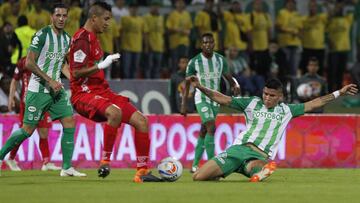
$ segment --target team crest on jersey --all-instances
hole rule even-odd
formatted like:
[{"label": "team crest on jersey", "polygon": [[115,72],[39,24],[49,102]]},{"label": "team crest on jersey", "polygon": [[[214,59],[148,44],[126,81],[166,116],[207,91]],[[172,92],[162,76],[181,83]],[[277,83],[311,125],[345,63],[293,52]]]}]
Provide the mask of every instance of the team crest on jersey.
[{"label": "team crest on jersey", "polygon": [[36,107],[32,106],[29,106],[28,109],[29,112],[35,112],[36,111]]},{"label": "team crest on jersey", "polygon": [[86,54],[80,49],[75,52],[74,53],[74,61],[80,63],[82,63],[86,57]]},{"label": "team crest on jersey", "polygon": [[208,111],[208,107],[203,107],[202,109],[201,107],[201,112],[207,112]]}]

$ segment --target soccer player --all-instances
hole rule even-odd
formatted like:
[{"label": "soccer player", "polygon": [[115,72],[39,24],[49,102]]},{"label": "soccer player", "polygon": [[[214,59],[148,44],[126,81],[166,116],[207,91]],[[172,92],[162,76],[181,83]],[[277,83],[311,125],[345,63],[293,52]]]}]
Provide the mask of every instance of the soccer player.
[{"label": "soccer player", "polygon": [[64,57],[69,50],[70,36],[63,30],[67,17],[68,8],[63,4],[55,4],[52,10],[51,19],[52,23],[38,31],[33,37],[28,52],[25,65],[32,73],[28,87],[26,96],[24,118],[22,127],[11,135],[3,147],[0,151],[0,164],[8,152],[21,143],[33,133],[39,122],[43,117],[45,112],[49,112],[50,116],[53,120],[59,119],[63,127],[63,134],[61,138],[61,145],[63,156],[63,165],[59,176],[86,176],[86,174],[76,171],[72,166],[71,160],[73,155],[74,143],[75,121],[73,118],[73,110],[67,95],[60,80],[60,71],[66,74],[66,69],[63,68]]},{"label": "soccer player", "polygon": [[122,123],[127,123],[135,128],[135,144],[137,156],[137,171],[134,178],[134,182],[142,182],[141,176],[147,176],[150,172],[147,166],[150,142],[148,134],[148,121],[146,117],[138,111],[130,102],[128,98],[117,94],[112,91],[104,77],[104,73],[103,69],[109,67],[112,63],[120,58],[120,54],[113,54],[106,57],[103,61],[99,62],[103,56],[103,52],[97,39],[97,35],[103,32],[109,25],[111,17],[111,6],[104,2],[96,2],[90,6],[85,25],[77,31],[73,37],[70,47],[70,62],[71,82],[70,82],[72,94],[71,101],[74,107],[79,114],[87,118],[97,122],[106,122],[104,126],[104,146],[102,158],[98,172],[99,177],[105,178],[110,172],[110,156],[111,156],[118,129]]},{"label": "soccer player", "polygon": [[356,85],[352,84],[344,86],[343,88],[332,93],[312,100],[306,103],[294,104],[286,104],[282,102],[283,92],[283,84],[277,79],[271,79],[267,81],[263,90],[262,99],[258,97],[230,97],[206,87],[201,84],[196,76],[187,77],[187,80],[191,81],[193,86],[202,92],[212,100],[222,105],[226,105],[230,107],[244,112],[246,117],[246,130],[240,133],[232,145],[225,152],[221,153],[207,162],[197,171],[193,175],[193,181],[217,180],[221,177],[225,177],[235,172],[240,173],[250,178],[250,182],[257,182],[266,178],[272,174],[276,168],[276,163],[272,161],[268,162],[269,158],[274,158],[277,152],[279,143],[289,121],[293,118],[304,114],[322,106],[345,94],[354,95],[358,92]]},{"label": "soccer player", "polygon": [[[204,33],[201,38],[201,44],[202,52],[192,58],[188,65],[186,72],[186,77],[193,75],[200,77],[201,84],[211,89],[218,90],[220,89],[220,81],[223,74],[230,83],[234,95],[238,95],[240,92],[240,88],[237,82],[231,75],[228,67],[226,58],[218,53],[213,51],[215,45],[214,36],[210,33]],[[195,94],[195,102],[197,111],[201,118],[202,123],[200,132],[195,150],[195,155],[192,167],[191,172],[195,172],[198,168],[199,163],[205,148],[209,160],[214,156],[214,144],[215,122],[219,107],[219,104],[211,100],[204,94],[197,90]],[[181,114],[186,115],[186,99],[188,96],[190,82],[188,80],[186,84],[181,107]]]},{"label": "soccer player", "polygon": [[[15,93],[20,80],[22,84],[21,89],[21,94],[19,118],[20,118],[20,126],[22,126],[23,122],[25,106],[25,97],[31,74],[31,72],[25,68],[26,57],[22,57],[18,62],[14,72],[13,78],[10,85],[10,89],[8,107],[10,112],[15,106]],[[60,170],[61,168],[50,162],[49,154],[48,137],[48,132],[51,124],[51,120],[48,113],[45,113],[43,119],[40,120],[37,127],[40,135],[39,144],[43,160],[43,164],[41,169],[42,171],[53,170]],[[16,155],[18,150],[21,143],[11,150],[10,154],[9,159],[5,161],[6,163],[12,171],[21,171],[21,168],[17,164],[15,160]]]}]

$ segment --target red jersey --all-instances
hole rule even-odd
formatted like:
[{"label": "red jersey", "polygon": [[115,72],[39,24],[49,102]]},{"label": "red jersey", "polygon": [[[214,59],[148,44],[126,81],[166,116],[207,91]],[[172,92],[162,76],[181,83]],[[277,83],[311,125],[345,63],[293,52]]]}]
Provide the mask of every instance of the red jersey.
[{"label": "red jersey", "polygon": [[24,57],[20,59],[17,64],[14,72],[13,79],[15,79],[17,81],[21,80],[22,84],[21,91],[21,102],[25,102],[25,97],[27,90],[27,89],[32,72],[26,69],[25,67],[26,57]]},{"label": "red jersey", "polygon": [[70,70],[71,74],[70,85],[72,93],[72,102],[76,102],[81,95],[81,93],[97,93],[109,90],[109,84],[105,79],[105,75],[103,70],[99,70],[99,71],[88,76],[75,79],[72,75],[73,70],[83,68],[90,68],[95,64],[102,58],[104,53],[101,48],[99,40],[97,38],[95,33],[88,31],[81,27],[74,35],[71,42],[69,55],[70,57]]}]

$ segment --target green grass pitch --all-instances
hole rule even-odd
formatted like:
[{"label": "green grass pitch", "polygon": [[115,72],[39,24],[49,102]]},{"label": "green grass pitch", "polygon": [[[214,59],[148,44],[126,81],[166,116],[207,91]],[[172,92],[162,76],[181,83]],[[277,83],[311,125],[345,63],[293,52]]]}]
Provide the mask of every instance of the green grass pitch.
[{"label": "green grass pitch", "polygon": [[260,183],[251,183],[241,175],[234,174],[225,179],[215,182],[193,182],[187,168],[178,182],[168,183],[150,183],[136,184],[132,182],[134,171],[129,169],[115,170],[105,179],[101,179],[96,176],[96,169],[91,170],[80,170],[89,174],[87,178],[59,177],[57,172],[26,171],[18,172],[2,171],[0,178],[0,203],[16,203],[20,202],[29,203],[97,203],[113,203],[117,202],[126,203],[130,202],[145,203],[158,203],[162,202],[175,203],[179,202],[188,203],[196,202],[215,203],[225,203],[234,202],[239,203],[262,202],[328,202],[337,202],[341,203],[354,202],[360,202],[360,169],[279,169],[268,179]]}]

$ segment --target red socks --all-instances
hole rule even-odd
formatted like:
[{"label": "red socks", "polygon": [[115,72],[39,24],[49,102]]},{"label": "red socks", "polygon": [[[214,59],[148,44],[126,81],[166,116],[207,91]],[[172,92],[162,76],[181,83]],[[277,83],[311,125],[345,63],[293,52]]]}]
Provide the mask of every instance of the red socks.
[{"label": "red socks", "polygon": [[146,133],[142,132],[135,132],[135,145],[137,157],[137,168],[138,170],[142,168],[143,168],[147,169],[148,167],[147,163],[149,158],[149,154],[150,142],[149,136],[147,132]]},{"label": "red socks", "polygon": [[104,146],[102,158],[101,162],[102,164],[106,164],[110,162],[110,158],[112,153],[114,144],[116,139],[117,132],[117,128],[115,128],[107,124],[105,124],[104,131]]},{"label": "red socks", "polygon": [[48,139],[46,138],[40,138],[39,141],[39,145],[40,149],[43,159],[43,164],[47,164],[49,161],[49,152]]}]

